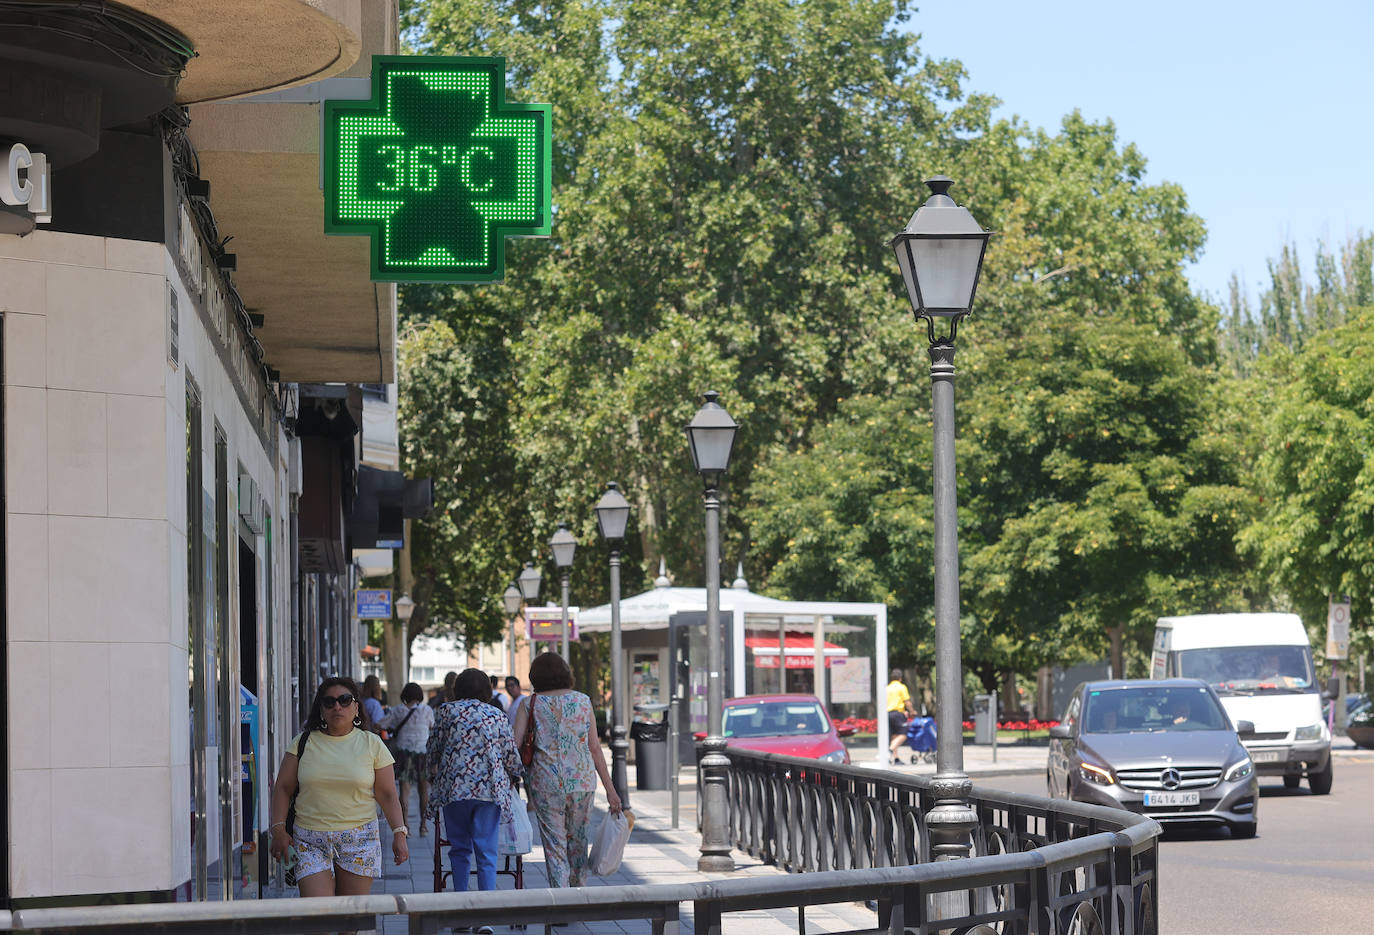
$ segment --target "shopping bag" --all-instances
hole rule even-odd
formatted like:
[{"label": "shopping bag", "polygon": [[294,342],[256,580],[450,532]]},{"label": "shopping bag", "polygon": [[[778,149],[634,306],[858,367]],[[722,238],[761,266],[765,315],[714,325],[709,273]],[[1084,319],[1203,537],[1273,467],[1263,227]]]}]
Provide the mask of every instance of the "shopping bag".
[{"label": "shopping bag", "polygon": [[630,836],[630,822],[623,811],[616,814],[607,814],[599,826],[590,850],[589,865],[591,872],[599,876],[609,876],[617,871],[622,861],[625,846]]},{"label": "shopping bag", "polygon": [[524,803],[517,798],[512,804],[511,814],[507,817],[503,817],[499,827],[498,854],[502,856],[512,856],[528,854],[532,849],[532,827]]}]

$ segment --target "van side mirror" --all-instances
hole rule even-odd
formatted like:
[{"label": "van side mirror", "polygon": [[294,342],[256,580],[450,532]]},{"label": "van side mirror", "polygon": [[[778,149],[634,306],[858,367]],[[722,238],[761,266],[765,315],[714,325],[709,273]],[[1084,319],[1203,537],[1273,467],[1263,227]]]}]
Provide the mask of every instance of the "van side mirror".
[{"label": "van side mirror", "polygon": [[1241,720],[1236,722],[1236,728],[1238,736],[1242,737],[1253,736],[1256,732],[1255,726],[1253,722],[1246,720]]},{"label": "van side mirror", "polygon": [[1337,697],[1339,693],[1340,686],[1338,677],[1333,676],[1328,679],[1325,688],[1321,693],[1323,700],[1331,700]]},{"label": "van side mirror", "polygon": [[1053,726],[1049,728],[1049,739],[1066,740],[1071,739],[1072,735],[1070,725],[1062,723]]}]

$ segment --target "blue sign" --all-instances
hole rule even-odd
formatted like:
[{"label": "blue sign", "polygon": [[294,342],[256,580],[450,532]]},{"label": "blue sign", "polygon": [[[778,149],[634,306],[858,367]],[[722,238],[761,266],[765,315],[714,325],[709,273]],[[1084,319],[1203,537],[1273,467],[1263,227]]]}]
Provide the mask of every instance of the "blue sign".
[{"label": "blue sign", "polygon": [[356,605],[356,616],[361,619],[390,619],[392,615],[391,591],[387,589],[359,589],[355,591]]}]

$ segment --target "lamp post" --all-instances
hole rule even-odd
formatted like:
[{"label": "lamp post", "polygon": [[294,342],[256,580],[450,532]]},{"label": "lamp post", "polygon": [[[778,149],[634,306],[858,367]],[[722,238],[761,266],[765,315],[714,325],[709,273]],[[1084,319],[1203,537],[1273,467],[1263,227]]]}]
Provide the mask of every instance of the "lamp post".
[{"label": "lamp post", "polygon": [[522,602],[522,593],[513,582],[504,592],[502,598],[506,612],[510,622],[509,674],[514,675],[516,666],[515,660],[516,652],[515,644],[516,640],[515,620],[520,610]]},{"label": "lamp post", "polygon": [[[542,575],[530,562],[526,562],[517,578],[517,584],[523,600],[526,605],[538,602],[542,583]],[[511,671],[507,674],[518,676],[516,672],[515,634],[513,628],[512,636]],[[529,627],[527,620],[527,636]]]},{"label": "lamp post", "polygon": [[[937,765],[932,787],[936,803],[926,818],[935,860],[950,860],[969,856],[977,816],[968,803],[972,784],[964,770],[962,743],[962,669],[960,640],[955,449],[954,382],[955,337],[959,323],[971,310],[989,234],[982,229],[970,213],[947,194],[953,180],[939,175],[925,182],[933,193],[891,243],[917,320],[926,321],[932,381],[934,524],[934,579],[937,697]],[[942,893],[938,918],[949,918],[967,910],[965,893]],[[937,337],[935,319],[949,319],[949,335]]]},{"label": "lamp post", "polygon": [[408,660],[408,651],[409,643],[407,631],[409,622],[415,609],[416,603],[408,594],[403,593],[395,602],[394,607],[395,614],[400,624],[399,630],[402,661],[401,670],[402,680],[405,681],[409,679],[410,668]]},{"label": "lamp post", "polygon": [[615,482],[607,482],[607,488],[595,506],[599,532],[609,547],[611,627],[612,708],[611,714],[612,782],[624,808],[629,808],[626,762],[628,747],[622,702],[624,691],[623,678],[620,609],[620,544],[624,538],[631,507]]},{"label": "lamp post", "polygon": [[717,402],[719,393],[711,391],[704,394],[705,402],[686,428],[694,469],[703,477],[706,520],[705,560],[707,612],[708,723],[702,762],[702,837],[698,867],[701,872],[733,871],[734,867],[727,827],[727,775],[730,764],[723,735],[723,650],[720,615],[719,479],[728,466],[738,425]]},{"label": "lamp post", "polygon": [[561,586],[562,656],[565,662],[570,662],[568,609],[569,605],[569,578],[577,543],[575,538],[569,530],[566,522],[560,522],[556,531],[549,543],[556,566],[560,572]]}]

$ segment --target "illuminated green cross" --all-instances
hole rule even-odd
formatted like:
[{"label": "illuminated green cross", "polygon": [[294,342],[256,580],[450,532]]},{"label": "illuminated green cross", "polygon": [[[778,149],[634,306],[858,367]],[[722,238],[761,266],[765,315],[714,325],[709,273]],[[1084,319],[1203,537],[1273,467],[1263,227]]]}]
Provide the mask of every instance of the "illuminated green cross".
[{"label": "illuminated green cross", "polygon": [[325,100],[323,150],[326,233],[371,235],[373,281],[432,282],[489,282],[503,279],[505,237],[550,234],[550,104],[510,104],[504,101],[505,66],[503,58],[374,56],[372,69],[373,99],[368,101]]}]

